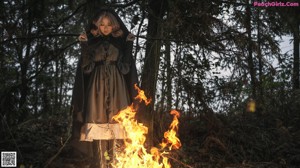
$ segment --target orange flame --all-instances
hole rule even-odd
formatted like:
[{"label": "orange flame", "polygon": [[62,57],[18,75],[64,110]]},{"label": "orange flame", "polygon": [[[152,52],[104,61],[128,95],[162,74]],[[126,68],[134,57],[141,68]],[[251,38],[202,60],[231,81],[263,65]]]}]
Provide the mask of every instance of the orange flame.
[{"label": "orange flame", "polygon": [[181,147],[181,143],[179,139],[176,135],[178,130],[178,123],[179,125],[178,117],[180,116],[178,111],[174,110],[173,110],[169,113],[172,114],[174,116],[173,119],[173,120],[169,128],[169,131],[166,131],[164,134],[164,139],[162,143],[160,144],[162,148],[166,148],[169,144],[169,150],[174,149],[179,149]]},{"label": "orange flame", "polygon": [[144,91],[140,89],[137,85],[136,83],[134,86],[134,88],[138,91],[138,95],[134,98],[138,100],[139,100],[140,104],[144,99],[144,101],[146,105],[150,104],[151,100],[152,99],[148,99],[145,95]]},{"label": "orange flame", "polygon": [[[117,168],[171,168],[171,164],[170,164],[166,156],[170,153],[166,151],[166,147],[168,150],[175,149],[179,149],[181,145],[179,138],[175,135],[177,134],[179,121],[178,122],[179,112],[173,109],[170,113],[174,116],[168,131],[165,132],[163,141],[160,145],[161,148],[152,147],[149,154],[144,146],[146,139],[146,135],[148,132],[148,128],[141,123],[138,123],[135,119],[136,110],[132,104],[123,110],[113,117],[113,119],[122,125],[126,133],[126,138],[124,141],[125,149],[115,154],[115,161],[112,165],[112,167]],[[138,91],[138,95],[135,99],[141,103],[143,101],[147,105],[152,101],[145,96],[144,91],[139,88],[135,85],[136,90]]]}]

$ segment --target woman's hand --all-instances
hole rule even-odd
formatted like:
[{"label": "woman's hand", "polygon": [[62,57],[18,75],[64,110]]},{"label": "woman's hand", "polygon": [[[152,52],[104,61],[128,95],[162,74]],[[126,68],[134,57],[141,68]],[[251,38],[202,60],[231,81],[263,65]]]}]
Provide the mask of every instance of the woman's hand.
[{"label": "woman's hand", "polygon": [[79,35],[78,40],[81,41],[87,41],[88,39],[86,33],[83,33]]}]

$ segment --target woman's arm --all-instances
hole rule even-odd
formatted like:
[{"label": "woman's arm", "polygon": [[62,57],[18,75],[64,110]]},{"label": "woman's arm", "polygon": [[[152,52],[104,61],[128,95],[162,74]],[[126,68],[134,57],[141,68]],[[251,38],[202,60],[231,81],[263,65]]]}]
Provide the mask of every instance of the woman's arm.
[{"label": "woman's arm", "polygon": [[87,74],[91,72],[93,70],[94,66],[94,62],[92,60],[92,55],[93,55],[92,51],[89,46],[88,43],[88,39],[86,34],[84,33],[82,33],[78,38],[80,42],[81,50],[81,55],[82,59],[81,68],[82,68],[84,73]]},{"label": "woman's arm", "polygon": [[120,59],[123,59],[119,61],[118,66],[120,70],[122,73],[123,74],[127,74],[130,70],[131,65],[133,58],[132,52],[133,46],[133,42],[135,38],[133,34],[129,33],[129,34],[126,39],[125,44],[125,45],[122,58]]}]

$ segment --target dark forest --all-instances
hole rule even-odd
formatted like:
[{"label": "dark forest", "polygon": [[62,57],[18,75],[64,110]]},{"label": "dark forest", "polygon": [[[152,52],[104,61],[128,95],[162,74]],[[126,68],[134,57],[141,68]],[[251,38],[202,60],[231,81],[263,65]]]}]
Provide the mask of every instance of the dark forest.
[{"label": "dark forest", "polygon": [[[72,129],[72,116],[70,106],[75,73],[80,52],[78,37],[86,28],[88,22],[98,8],[105,7],[114,9],[125,22],[127,27],[135,36],[133,52],[138,72],[139,86],[152,101],[140,114],[149,130],[147,137],[147,143],[157,147],[173,118],[169,113],[173,108],[180,112],[178,136],[182,145],[179,149],[170,151],[168,158],[173,168],[297,168],[300,164],[300,60],[300,9],[300,0],[275,2],[267,1],[237,0],[104,0],[2,0],[0,4],[1,11],[0,18],[0,74],[0,151],[17,151],[18,168],[88,168],[85,160],[72,159],[68,145]],[[265,7],[253,4],[265,2]]]}]

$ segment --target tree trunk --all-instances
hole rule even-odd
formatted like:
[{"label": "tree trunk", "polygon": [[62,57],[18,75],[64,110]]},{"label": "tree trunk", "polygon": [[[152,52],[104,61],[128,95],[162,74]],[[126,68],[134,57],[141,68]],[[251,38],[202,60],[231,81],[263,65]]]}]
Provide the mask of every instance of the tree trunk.
[{"label": "tree trunk", "polygon": [[257,107],[264,111],[264,96],[263,81],[264,83],[263,74],[263,66],[261,44],[261,37],[260,20],[260,10],[257,10],[257,16],[256,20],[257,24],[257,43],[258,47],[257,48],[257,52],[259,68],[259,79],[258,86],[257,86],[259,91],[258,94]]},{"label": "tree trunk", "polygon": [[166,41],[165,45],[166,49],[165,55],[166,59],[165,58],[166,62],[167,65],[166,66],[167,72],[165,73],[167,73],[166,77],[167,83],[166,81],[167,89],[167,110],[171,110],[172,106],[172,79],[171,62],[171,51],[170,47],[171,47],[170,41]]},{"label": "tree trunk", "polygon": [[[28,68],[31,58],[30,59],[31,47],[31,42],[32,41],[28,40],[23,43],[19,43],[21,47],[16,46],[17,50],[19,50],[18,55],[20,64],[21,72],[21,80],[20,95],[19,108],[20,112],[20,116],[18,122],[20,123],[26,120],[26,119],[29,115],[29,111],[26,108],[26,102],[29,91],[27,74],[28,72]],[[32,16],[32,12],[30,9],[28,12],[28,24],[26,28],[28,29],[24,30],[24,34],[25,34],[29,37],[31,36],[32,22],[33,21]],[[24,48],[26,49],[24,53]]]},{"label": "tree trunk", "polygon": [[182,83],[180,78],[179,78],[181,75],[181,71],[180,71],[182,67],[181,63],[182,59],[181,57],[182,47],[178,45],[176,47],[175,57],[176,67],[177,70],[175,76],[177,76],[177,79],[175,79],[176,84],[177,82],[177,87],[175,87],[175,94],[176,100],[175,98],[174,105],[175,109],[178,109],[179,108],[180,98],[181,97],[180,94],[182,89],[181,86],[182,88]]},{"label": "tree trunk", "polygon": [[251,27],[251,11],[250,6],[249,4],[246,8],[246,29],[248,37],[248,48],[247,46],[248,52],[248,63],[251,80],[251,83],[252,97],[255,101],[256,97],[256,74],[254,66],[252,47],[252,37],[251,32],[252,34]]},{"label": "tree trunk", "polygon": [[[54,104],[53,102],[54,106],[54,110],[58,110],[58,105],[59,89],[59,76],[63,76],[59,74],[60,70],[61,66],[60,68],[60,63],[59,56],[56,56],[55,61],[55,67],[54,72],[55,70],[54,74],[55,72],[54,82],[55,80],[54,85]],[[58,49],[57,42],[56,40],[55,44],[55,48],[57,48],[56,50]]]},{"label": "tree trunk", "polygon": [[293,89],[298,89],[300,88],[299,81],[299,50],[300,41],[299,34],[299,28],[300,22],[299,20],[295,20],[293,31],[293,35],[294,41],[293,43],[294,47],[294,58],[293,75]]},{"label": "tree trunk", "polygon": [[154,113],[153,109],[155,100],[156,87],[157,77],[160,59],[160,55],[161,41],[156,39],[159,39],[161,34],[161,20],[165,12],[164,5],[165,1],[157,0],[150,0],[149,5],[149,12],[147,32],[147,38],[148,38],[146,46],[146,52],[145,56],[144,65],[141,78],[141,87],[145,92],[146,96],[150,97],[152,100],[151,104],[143,109],[143,115],[141,119],[144,124],[148,127],[148,131],[147,144],[152,147],[153,141],[153,117]]}]

